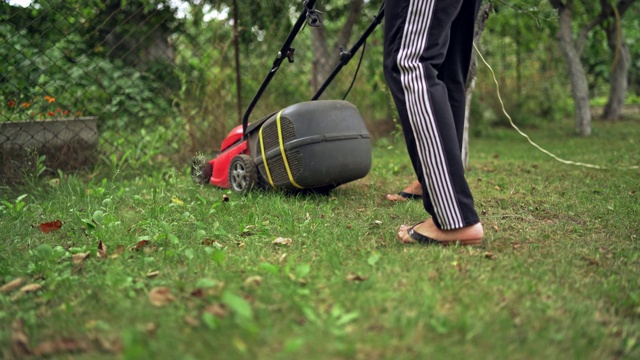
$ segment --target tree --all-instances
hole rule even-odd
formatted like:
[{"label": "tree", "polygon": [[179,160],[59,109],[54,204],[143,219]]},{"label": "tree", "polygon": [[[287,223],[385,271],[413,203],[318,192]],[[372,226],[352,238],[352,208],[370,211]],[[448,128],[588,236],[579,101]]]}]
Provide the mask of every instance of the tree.
[{"label": "tree", "polygon": [[585,137],[591,135],[591,114],[589,100],[589,91],[586,73],[583,66],[580,58],[586,42],[588,33],[595,26],[591,23],[581,28],[575,40],[572,26],[573,20],[574,0],[550,0],[551,5],[558,10],[559,26],[557,37],[558,37],[559,45],[567,66],[571,85],[571,89],[574,105],[577,131],[580,135]]},{"label": "tree", "polygon": [[618,1],[613,4],[607,0],[600,0],[601,8],[601,13],[598,19],[602,28],[605,32],[607,37],[607,42],[612,58],[610,81],[610,88],[608,100],[603,113],[603,118],[609,120],[619,119],[622,108],[624,104],[628,86],[628,78],[631,58],[630,57],[630,51],[624,36],[621,21],[624,15],[636,0],[622,0]]},{"label": "tree", "polygon": [[[475,88],[477,68],[477,56],[474,50],[472,57],[466,85],[465,93],[466,97],[464,126],[463,137],[462,150],[461,154],[464,167],[467,168],[468,164],[469,150],[469,128],[470,124],[469,119],[472,96]],[[482,34],[484,30],[486,21],[490,14],[492,7],[490,2],[481,7],[476,20],[474,35],[474,44],[478,45]]]},{"label": "tree", "polygon": [[346,48],[351,37],[354,26],[362,12],[364,0],[354,0],[331,10],[330,15],[335,16],[341,13],[346,14],[346,19],[335,41],[330,46],[329,39],[330,35],[327,26],[322,26],[312,29],[311,33],[313,42],[314,56],[312,71],[311,87],[314,92],[318,90],[321,85],[337,64],[339,59],[337,55],[341,46]]}]

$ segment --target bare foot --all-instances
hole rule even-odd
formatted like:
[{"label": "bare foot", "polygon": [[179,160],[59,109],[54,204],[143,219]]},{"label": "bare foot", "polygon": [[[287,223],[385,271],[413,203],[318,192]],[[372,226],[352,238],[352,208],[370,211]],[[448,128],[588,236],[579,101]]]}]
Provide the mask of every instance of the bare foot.
[{"label": "bare foot", "polygon": [[406,201],[411,198],[417,198],[421,197],[422,193],[422,189],[419,181],[415,180],[399,194],[387,194],[386,199],[393,202]]},{"label": "bare foot", "polygon": [[442,230],[436,227],[431,218],[412,227],[401,225],[397,234],[398,239],[403,243],[434,243],[445,245],[455,244],[458,243],[462,245],[476,245],[481,244],[484,233],[482,224],[480,223],[454,230]]}]

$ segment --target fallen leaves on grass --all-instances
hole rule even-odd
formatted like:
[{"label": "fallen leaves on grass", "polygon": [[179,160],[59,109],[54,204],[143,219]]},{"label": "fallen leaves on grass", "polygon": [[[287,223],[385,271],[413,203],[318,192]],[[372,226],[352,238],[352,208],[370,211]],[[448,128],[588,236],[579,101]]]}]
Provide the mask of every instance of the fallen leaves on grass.
[{"label": "fallen leaves on grass", "polygon": [[188,315],[184,317],[185,324],[186,323],[192,327],[198,327],[200,324],[199,320],[192,316]]},{"label": "fallen leaves on grass", "polygon": [[207,246],[211,246],[219,248],[220,248],[224,247],[216,240],[210,239],[211,238],[206,238],[202,240],[201,244]]},{"label": "fallen leaves on grass", "polygon": [[246,287],[256,286],[260,286],[262,281],[262,277],[260,276],[251,276],[244,280],[243,285]]},{"label": "fallen leaves on grass", "polygon": [[41,289],[43,287],[39,284],[35,283],[31,283],[23,286],[20,289],[12,298],[13,301],[20,299],[23,296],[28,293],[35,292]]},{"label": "fallen leaves on grass", "polygon": [[98,244],[97,254],[96,252],[97,257],[101,259],[105,259],[108,257],[108,253],[106,245],[100,240]]},{"label": "fallen leaves on grass", "polygon": [[279,245],[283,245],[288,246],[292,245],[293,241],[291,238],[287,238],[279,237],[272,241],[272,244]]},{"label": "fallen leaves on grass", "polygon": [[366,280],[368,278],[364,276],[357,274],[351,273],[346,276],[346,280],[348,281],[355,282],[362,282]]},{"label": "fallen leaves on grass", "polygon": [[599,266],[600,264],[598,260],[590,257],[584,256],[582,256],[582,260],[584,260],[588,265],[593,266]]},{"label": "fallen leaves on grass", "polygon": [[1,287],[0,288],[0,293],[5,293],[10,292],[16,289],[21,286],[25,279],[21,278],[16,278],[10,282],[5,284]]},{"label": "fallen leaves on grass", "polygon": [[79,253],[72,255],[72,260],[74,264],[79,264],[83,262],[90,257],[90,252],[86,252],[84,253]]},{"label": "fallen leaves on grass", "polygon": [[149,300],[153,306],[162,307],[167,305],[173,302],[175,298],[169,289],[165,287],[155,287],[148,293]]},{"label": "fallen leaves on grass", "polygon": [[486,259],[490,259],[490,260],[495,258],[495,256],[493,252],[486,252],[485,251],[484,256]]},{"label": "fallen leaves on grass", "polygon": [[85,352],[91,349],[91,344],[85,341],[68,338],[58,339],[45,341],[37,345],[33,350],[33,354],[37,356],[50,356],[63,353],[72,353]]},{"label": "fallen leaves on grass", "polygon": [[227,314],[227,309],[225,305],[216,303],[216,304],[209,305],[205,307],[204,312],[207,313],[211,314],[219,318],[224,318]]},{"label": "fallen leaves on grass", "polygon": [[101,336],[91,335],[90,338],[98,344],[98,348],[103,351],[115,354],[119,354],[122,353],[123,349],[122,341],[119,337],[111,339],[107,339]]},{"label": "fallen leaves on grass", "polygon": [[134,246],[130,248],[130,251],[139,251],[145,248],[150,242],[149,240],[144,239],[139,241],[138,242],[135,246]]},{"label": "fallen leaves on grass", "polygon": [[13,354],[18,358],[22,358],[32,354],[32,353],[29,347],[29,339],[24,330],[24,321],[20,319],[13,321],[12,325],[11,344]]},{"label": "fallen leaves on grass", "polygon": [[62,227],[63,223],[59,220],[55,220],[55,221],[43,223],[39,225],[39,229],[43,232],[48,234],[49,232],[53,231],[58,230]]},{"label": "fallen leaves on grass", "polygon": [[146,277],[149,278],[153,278],[159,275],[160,273],[160,272],[156,270],[157,271],[151,271],[146,274]]},{"label": "fallen leaves on grass", "polygon": [[41,285],[36,283],[31,283],[33,284],[24,285],[19,291],[24,294],[25,293],[34,292],[41,289],[42,287]]}]

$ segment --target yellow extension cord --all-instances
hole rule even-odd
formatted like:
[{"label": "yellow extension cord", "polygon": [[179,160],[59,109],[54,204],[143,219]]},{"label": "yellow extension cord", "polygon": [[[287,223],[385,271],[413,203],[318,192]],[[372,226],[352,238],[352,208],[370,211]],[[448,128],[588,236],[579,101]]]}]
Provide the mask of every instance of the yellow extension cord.
[{"label": "yellow extension cord", "polygon": [[480,58],[490,71],[496,86],[496,92],[503,112],[508,119],[512,127],[521,135],[527,139],[529,143],[542,152],[560,162],[566,164],[597,169],[613,169],[630,170],[639,169],[640,166],[610,167],[590,164],[588,163],[577,162],[563,159],[550,152],[531,140],[529,136],[518,128],[513,121],[511,117],[507,112],[501,96],[498,82],[494,71],[490,65],[487,62],[477,47],[474,42],[474,48]]}]

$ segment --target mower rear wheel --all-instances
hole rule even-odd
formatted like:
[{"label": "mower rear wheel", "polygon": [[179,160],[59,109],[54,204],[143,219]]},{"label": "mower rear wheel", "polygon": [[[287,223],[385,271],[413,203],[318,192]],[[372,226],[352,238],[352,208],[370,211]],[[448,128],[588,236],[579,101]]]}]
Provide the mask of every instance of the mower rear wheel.
[{"label": "mower rear wheel", "polygon": [[190,170],[192,179],[198,184],[209,184],[213,169],[212,165],[204,158],[205,157],[201,155],[193,158],[191,163]]},{"label": "mower rear wheel", "polygon": [[234,157],[231,162],[229,169],[229,184],[231,189],[235,192],[240,193],[244,193],[257,186],[258,184],[258,174],[256,164],[249,155],[241,154]]}]

